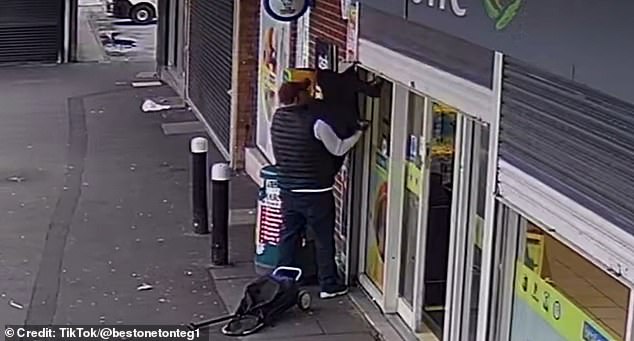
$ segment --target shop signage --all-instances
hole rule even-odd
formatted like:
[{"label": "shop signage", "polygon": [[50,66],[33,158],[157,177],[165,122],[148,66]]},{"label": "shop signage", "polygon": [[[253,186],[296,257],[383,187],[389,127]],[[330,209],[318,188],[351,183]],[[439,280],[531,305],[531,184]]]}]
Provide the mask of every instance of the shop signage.
[{"label": "shop signage", "polygon": [[515,294],[522,302],[530,307],[532,312],[537,315],[552,328],[552,332],[556,333],[558,337],[552,336],[547,339],[552,340],[561,338],[568,340],[601,341],[610,341],[619,339],[610,334],[586,313],[578,307],[569,299],[522,262],[517,263]]},{"label": "shop signage", "polygon": [[304,15],[314,0],[264,0],[264,9],[269,16],[276,20],[284,22],[290,22],[295,21]]},{"label": "shop signage", "polygon": [[[482,5],[488,17],[494,22],[496,30],[502,30],[510,24],[520,11],[523,0],[482,0]],[[450,0],[450,7],[453,14],[457,17],[463,17],[467,15],[467,8],[460,5],[459,0]],[[436,8],[445,12],[447,5],[447,0],[439,0],[437,3],[436,0],[427,0],[427,7]],[[415,4],[420,4],[424,2],[424,0],[411,0]]]},{"label": "shop signage", "polygon": [[309,67],[310,57],[310,8],[303,17],[297,20],[297,34],[296,57],[296,67],[303,68]]},{"label": "shop signage", "polygon": [[284,70],[289,67],[290,53],[290,24],[286,22],[276,20],[266,13],[264,8],[267,1],[262,1],[262,7],[260,25],[259,68],[257,121],[256,144],[272,164],[274,161],[274,157],[270,140],[270,126],[274,112],[277,108],[277,90],[283,81]]},{"label": "shop signage", "polygon": [[[633,82],[634,78],[634,46],[627,37],[634,36],[631,14],[634,10],[634,1],[605,0],[585,6],[577,6],[574,0],[529,1],[523,0],[409,0],[359,0],[363,8],[367,6],[404,18],[411,22],[452,35],[494,51],[498,51],[564,78],[579,83],[634,104]],[[383,23],[371,23],[378,26]],[[397,32],[404,35],[408,32]]]},{"label": "shop signage", "polygon": [[[459,4],[459,0],[450,0],[450,6],[452,11],[455,16],[462,17],[466,15],[467,10]],[[445,11],[446,7],[447,0],[439,0],[438,2],[435,0],[427,0],[427,6],[440,9]],[[412,0],[414,4],[420,4],[425,0]],[[492,1],[498,2],[495,0],[483,0],[486,2]]]},{"label": "shop signage", "polygon": [[486,11],[487,15],[495,24],[496,30],[503,30],[512,22],[519,12],[522,6],[522,0],[515,0],[509,3],[508,1],[492,0],[483,0],[484,7]]}]

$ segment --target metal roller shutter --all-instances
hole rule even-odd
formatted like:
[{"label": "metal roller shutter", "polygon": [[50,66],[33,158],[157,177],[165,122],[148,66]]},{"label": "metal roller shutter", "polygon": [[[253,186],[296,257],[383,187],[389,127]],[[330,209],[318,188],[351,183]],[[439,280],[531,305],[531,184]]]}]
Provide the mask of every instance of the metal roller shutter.
[{"label": "metal roller shutter", "polygon": [[63,27],[64,9],[63,0],[1,0],[0,5],[0,63],[15,62],[58,62],[63,43]]},{"label": "metal roller shutter", "polygon": [[212,129],[219,141],[217,141],[225,151],[229,151],[230,137],[231,96],[228,92],[231,88],[233,37],[233,0],[192,0],[191,5],[189,84],[189,98],[193,105],[198,109]]},{"label": "metal roller shutter", "polygon": [[634,133],[634,106],[585,87],[549,74],[507,57],[503,80],[500,143],[500,158],[520,169],[630,233],[634,235]]}]

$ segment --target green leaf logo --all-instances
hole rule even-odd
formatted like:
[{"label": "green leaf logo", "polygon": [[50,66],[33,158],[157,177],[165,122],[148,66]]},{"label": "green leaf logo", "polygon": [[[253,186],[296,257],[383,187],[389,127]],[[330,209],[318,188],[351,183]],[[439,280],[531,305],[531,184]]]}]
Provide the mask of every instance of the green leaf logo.
[{"label": "green leaf logo", "polygon": [[487,14],[495,23],[496,30],[502,30],[506,28],[513,20],[520,11],[523,0],[514,0],[509,3],[504,0],[484,0],[484,7]]}]

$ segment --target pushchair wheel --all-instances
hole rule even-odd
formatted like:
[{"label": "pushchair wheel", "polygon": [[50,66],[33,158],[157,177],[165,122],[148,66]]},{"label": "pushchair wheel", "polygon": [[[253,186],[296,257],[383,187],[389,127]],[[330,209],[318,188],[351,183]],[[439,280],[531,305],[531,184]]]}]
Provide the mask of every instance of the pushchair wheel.
[{"label": "pushchair wheel", "polygon": [[312,301],[311,293],[305,290],[301,290],[298,292],[297,299],[297,305],[301,310],[306,311],[310,309]]}]

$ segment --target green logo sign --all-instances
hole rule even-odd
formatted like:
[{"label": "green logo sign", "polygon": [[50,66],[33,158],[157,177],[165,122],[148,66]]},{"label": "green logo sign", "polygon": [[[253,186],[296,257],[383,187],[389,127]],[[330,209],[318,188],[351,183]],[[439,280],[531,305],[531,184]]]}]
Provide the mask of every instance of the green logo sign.
[{"label": "green logo sign", "polygon": [[521,8],[522,0],[483,0],[485,9],[488,15],[491,19],[495,21],[495,26],[496,30],[502,30],[506,28],[513,20],[516,16]]}]

